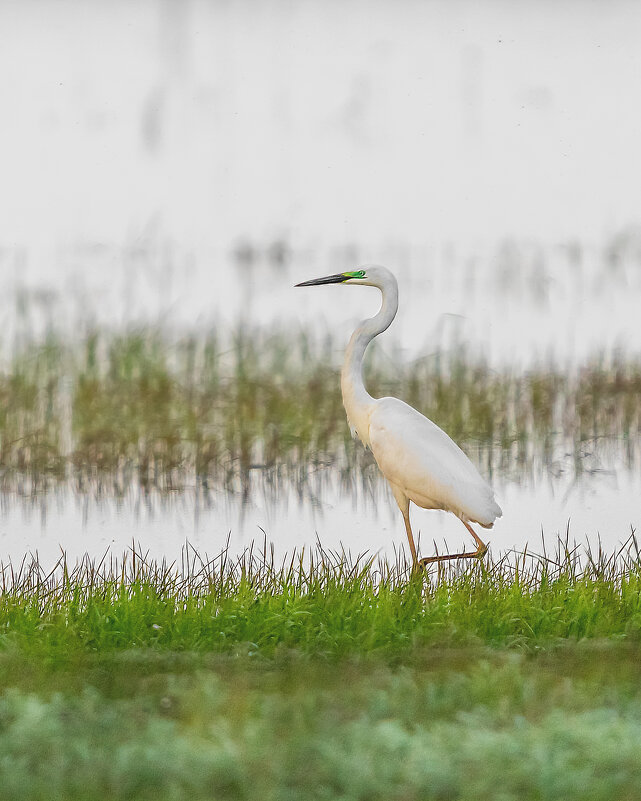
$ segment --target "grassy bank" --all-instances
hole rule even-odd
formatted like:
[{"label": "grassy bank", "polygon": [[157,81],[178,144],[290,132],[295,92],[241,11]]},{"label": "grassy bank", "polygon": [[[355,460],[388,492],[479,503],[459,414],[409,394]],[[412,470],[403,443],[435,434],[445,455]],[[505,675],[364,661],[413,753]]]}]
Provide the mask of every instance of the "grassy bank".
[{"label": "grassy bank", "polygon": [[[340,397],[338,371],[344,343],[314,339],[308,335],[241,329],[222,335],[215,333],[171,340],[156,330],[126,333],[91,332],[73,344],[53,337],[43,343],[24,343],[0,376],[0,482],[5,489],[37,492],[55,482],[71,478],[82,492],[98,480],[118,494],[133,481],[162,490],[173,490],[196,484],[247,493],[255,477],[278,492],[283,485],[301,487],[329,468],[339,472],[347,489],[358,480],[376,481],[377,471],[369,455],[351,442]],[[516,477],[544,471],[574,476],[613,462],[633,470],[641,463],[640,432],[641,363],[618,354],[596,358],[568,375],[562,365],[546,364],[526,372],[506,369],[500,373],[460,349],[440,350],[409,363],[387,343],[385,350],[374,347],[368,362],[367,386],[376,397],[394,393],[432,418],[471,454],[487,475],[497,472]]]},{"label": "grassy bank", "polygon": [[96,564],[86,560],[70,567],[63,561],[47,576],[36,562],[3,568],[3,590],[0,600],[0,639],[6,660],[13,652],[56,663],[137,647],[191,653],[245,654],[269,660],[288,650],[325,659],[373,655],[391,662],[411,659],[414,652],[433,646],[489,645],[533,650],[566,639],[622,638],[632,643],[641,640],[641,569],[634,537],[623,552],[609,556],[580,552],[561,543],[553,556],[508,555],[496,563],[476,561],[413,578],[406,563],[348,561],[345,556],[321,551],[275,564],[264,554],[242,556],[231,562],[225,553],[206,565],[192,552],[187,570],[150,562],[135,554],[121,563]]},{"label": "grassy bank", "polygon": [[45,576],[36,562],[5,569],[0,611],[0,781],[3,799],[256,799],[343,799],[349,801],[400,799],[537,799],[636,799],[641,791],[641,571],[634,541],[626,551],[612,555],[581,553],[562,544],[548,557],[520,555],[410,580],[404,564],[360,564],[318,550],[312,560],[275,565],[261,555],[201,564],[193,553],[180,568],[148,563],[139,555],[119,563],[64,565]]}]

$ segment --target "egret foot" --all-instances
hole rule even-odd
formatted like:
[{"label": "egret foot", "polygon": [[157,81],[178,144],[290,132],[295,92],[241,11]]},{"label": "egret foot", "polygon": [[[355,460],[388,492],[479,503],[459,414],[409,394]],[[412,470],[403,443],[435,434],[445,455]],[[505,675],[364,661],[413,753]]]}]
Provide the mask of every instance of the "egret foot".
[{"label": "egret foot", "polygon": [[418,563],[419,569],[424,569],[427,564],[444,561],[466,558],[482,558],[487,552],[488,546],[484,544],[474,552],[464,552],[456,554],[447,554],[421,558]]},{"label": "egret foot", "polygon": [[424,569],[426,565],[436,562],[465,558],[483,558],[488,551],[488,547],[481,539],[466,521],[462,521],[468,530],[472,535],[478,547],[475,552],[464,552],[456,554],[447,554],[421,558],[418,562],[419,569]]}]

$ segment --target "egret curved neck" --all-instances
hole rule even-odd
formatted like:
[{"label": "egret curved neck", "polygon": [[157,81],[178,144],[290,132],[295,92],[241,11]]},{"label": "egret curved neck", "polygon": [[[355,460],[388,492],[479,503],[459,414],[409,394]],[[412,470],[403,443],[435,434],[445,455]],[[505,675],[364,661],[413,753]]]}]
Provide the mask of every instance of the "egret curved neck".
[{"label": "egret curved neck", "polygon": [[371,340],[389,327],[397,312],[398,306],[398,291],[396,282],[380,288],[382,295],[382,304],[378,314],[362,322],[353,333],[347,348],[341,374],[341,387],[344,404],[350,426],[358,435],[365,444],[369,446],[369,411],[374,399],[366,390],[363,379],[363,358],[367,347]]}]

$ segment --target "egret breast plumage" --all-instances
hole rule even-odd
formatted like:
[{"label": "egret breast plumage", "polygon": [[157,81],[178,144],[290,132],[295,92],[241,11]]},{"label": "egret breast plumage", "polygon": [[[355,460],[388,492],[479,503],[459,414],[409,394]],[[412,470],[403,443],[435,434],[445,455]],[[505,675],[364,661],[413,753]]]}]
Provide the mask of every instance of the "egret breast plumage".
[{"label": "egret breast plumage", "polygon": [[[366,265],[354,271],[336,274],[296,285],[344,284],[374,286],[382,292],[382,305],[377,315],[362,322],[354,332],[347,348],[341,375],[341,390],[350,428],[372,452],[381,471],[388,481],[403,516],[414,568],[436,561],[484,556],[488,548],[469,524],[475,523],[490,529],[502,512],[495,500],[493,491],[466,455],[442,429],[415,409],[397,398],[387,397],[376,399],[370,396],[363,383],[362,366],[364,354],[370,341],[388,328],[396,315],[398,307],[398,285],[392,273],[382,266]],[[438,509],[452,512],[462,521],[476,542],[476,551],[418,558],[410,522],[409,502],[426,509]]]}]

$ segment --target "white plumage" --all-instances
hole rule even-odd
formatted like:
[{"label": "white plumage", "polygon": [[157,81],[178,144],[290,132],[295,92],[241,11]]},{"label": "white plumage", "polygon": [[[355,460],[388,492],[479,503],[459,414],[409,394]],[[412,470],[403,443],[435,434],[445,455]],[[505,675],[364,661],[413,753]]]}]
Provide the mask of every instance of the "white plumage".
[{"label": "white plumage", "polygon": [[[398,307],[398,289],[395,277],[385,267],[366,265],[357,270],[297,284],[303,286],[334,283],[375,286],[382,291],[382,306],[377,315],[358,326],[349,342],[341,375],[341,386],[344,404],[351,429],[372,452],[381,471],[389,482],[404,519],[414,566],[419,567],[429,562],[485,555],[487,548],[468,523],[475,522],[486,528],[491,528],[496,518],[502,515],[492,490],[466,455],[443,430],[419,412],[399,399],[388,397],[374,400],[366,391],[362,377],[362,362],[366,347],[373,338],[387,329],[395,317]],[[409,501],[423,508],[450,511],[460,518],[476,541],[477,551],[423,558],[418,560],[409,518]]]},{"label": "white plumage", "polygon": [[465,454],[442,429],[403,401],[389,397],[375,401],[370,418],[369,438],[372,452],[379,467],[389,482],[404,493],[410,501],[423,508],[448,510],[464,520],[478,523],[484,527],[491,527],[501,511],[494,499],[494,493]]}]

